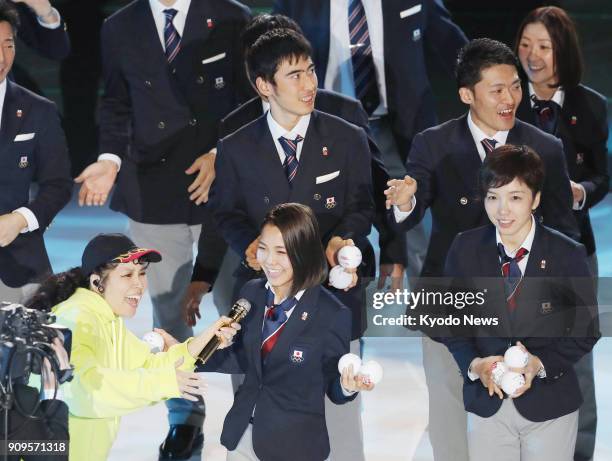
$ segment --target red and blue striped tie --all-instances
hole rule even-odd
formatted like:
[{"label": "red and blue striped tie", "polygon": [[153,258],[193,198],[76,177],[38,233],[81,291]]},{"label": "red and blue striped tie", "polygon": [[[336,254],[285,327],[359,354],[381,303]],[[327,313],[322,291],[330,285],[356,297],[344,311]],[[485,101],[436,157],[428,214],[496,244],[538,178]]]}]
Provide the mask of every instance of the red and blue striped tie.
[{"label": "red and blue striped tie", "polygon": [[482,145],[485,151],[486,155],[490,154],[495,148],[495,146],[497,143],[496,139],[492,139],[484,138],[481,142]]},{"label": "red and blue striped tie", "polygon": [[281,136],[279,139],[279,142],[283,148],[285,155],[285,159],[283,163],[283,167],[290,186],[297,173],[298,166],[297,151],[297,146],[299,142],[303,141],[304,138],[299,135],[293,140],[291,140]]},{"label": "red and blue striped tie", "polygon": [[172,63],[176,56],[180,50],[181,37],[173,24],[173,20],[178,12],[176,9],[166,9],[163,10],[166,20],[164,30],[165,53],[168,63]]},{"label": "red and blue striped tie", "polygon": [[511,313],[517,308],[517,299],[519,288],[523,275],[518,264],[529,252],[529,251],[522,247],[519,249],[514,257],[509,257],[505,251],[501,241],[498,245],[498,250],[502,265],[502,274],[504,278],[504,286],[507,302],[507,308]]},{"label": "red and blue striped tie", "polygon": [[376,71],[374,63],[369,35],[367,20],[364,8],[361,0],[350,0],[348,16],[350,45],[356,98],[360,100],[368,115],[372,114],[380,104],[380,98],[377,81]]},{"label": "red and blue striped tie", "polygon": [[274,293],[268,288],[267,297],[267,306],[264,318],[263,335],[263,340],[261,348],[262,357],[263,361],[273,348],[288,319],[286,312],[295,306],[297,301],[294,297],[285,299],[284,301],[277,305],[274,304]]}]

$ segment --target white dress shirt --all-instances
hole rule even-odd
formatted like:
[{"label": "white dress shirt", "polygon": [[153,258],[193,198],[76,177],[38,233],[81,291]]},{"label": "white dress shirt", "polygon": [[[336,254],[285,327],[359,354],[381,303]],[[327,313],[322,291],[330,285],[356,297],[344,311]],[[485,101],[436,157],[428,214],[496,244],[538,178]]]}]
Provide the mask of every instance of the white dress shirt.
[{"label": "white dress shirt", "polygon": [[[348,96],[355,97],[355,92],[353,71],[350,47],[348,15],[350,0],[330,0],[330,43],[327,69],[324,82],[324,88],[342,93]],[[377,79],[381,103],[378,108],[374,111],[373,116],[387,115],[387,103],[384,56],[382,0],[368,0],[362,2],[364,8],[368,26],[368,30]]]},{"label": "white dress shirt", "polygon": [[[165,45],[164,32],[166,17],[163,11],[167,9],[174,9],[178,11],[173,20],[173,24],[178,34],[182,37],[191,0],[178,0],[171,6],[167,6],[163,4],[158,0],[149,0],[149,4],[152,12],[156,28],[162,48],[165,52]],[[121,158],[117,155],[113,153],[103,153],[98,156],[98,161],[103,160],[109,160],[117,164],[119,170],[121,166]]]},{"label": "white dress shirt", "polygon": [[[283,148],[278,139],[281,136],[291,140],[295,139],[299,135],[305,139],[311,115],[309,114],[301,117],[297,124],[296,124],[292,130],[288,131],[277,123],[272,116],[271,111],[268,111],[267,116],[267,121],[281,164],[284,163],[286,155]],[[297,143],[296,157],[299,162],[304,141]]]}]

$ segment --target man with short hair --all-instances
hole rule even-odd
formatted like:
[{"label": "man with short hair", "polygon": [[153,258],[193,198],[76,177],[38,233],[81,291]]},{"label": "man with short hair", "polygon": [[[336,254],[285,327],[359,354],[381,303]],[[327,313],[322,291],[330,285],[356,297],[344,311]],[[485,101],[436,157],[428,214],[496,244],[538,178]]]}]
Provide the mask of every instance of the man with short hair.
[{"label": "man with short hair", "polygon": [[[419,222],[429,207],[432,215],[432,233],[421,277],[441,277],[449,247],[458,233],[485,224],[488,219],[478,198],[477,175],[484,157],[496,147],[507,143],[528,145],[541,156],[546,168],[546,173],[538,215],[539,221],[574,238],[579,234],[572,212],[572,195],[561,142],[552,136],[515,118],[515,114],[522,97],[518,59],[507,46],[494,40],[484,38],[471,41],[461,51],[458,58],[456,76],[459,95],[462,102],[469,106],[469,112],[461,117],[429,129],[415,136],[406,166],[408,175],[402,180],[391,180],[386,192],[388,207],[394,206],[390,218],[399,228],[408,229]],[[462,403],[460,374],[449,352],[444,346],[424,337],[423,348],[424,364],[430,396],[429,402],[430,416],[429,431],[436,461],[453,459],[467,461],[466,416]]]},{"label": "man with short hair", "polygon": [[[69,159],[64,135],[55,105],[50,101],[39,96],[12,82],[7,77],[15,59],[15,42],[18,20],[17,12],[11,4],[1,2],[0,10],[0,301],[22,302],[33,292],[35,285],[52,272],[43,237],[43,233],[57,214],[70,199],[72,188]],[[30,186],[38,184],[38,193],[30,200]]]}]

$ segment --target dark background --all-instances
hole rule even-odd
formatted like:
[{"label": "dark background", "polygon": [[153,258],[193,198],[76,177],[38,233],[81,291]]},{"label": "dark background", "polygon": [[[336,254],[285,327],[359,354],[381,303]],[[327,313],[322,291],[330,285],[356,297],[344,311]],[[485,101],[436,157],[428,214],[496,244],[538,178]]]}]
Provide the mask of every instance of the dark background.
[{"label": "dark background", "polygon": [[[129,2],[122,0],[52,0],[67,22],[72,44],[72,53],[61,65],[33,55],[25,46],[18,46],[14,75],[18,82],[36,90],[57,103],[63,115],[73,166],[73,173],[77,174],[97,156],[97,141],[95,121],[95,105],[100,92],[100,71],[99,30],[104,18]],[[609,103],[612,95],[612,0],[575,0],[548,2],[521,0],[510,1],[456,0],[445,0],[445,4],[451,13],[454,21],[461,27],[469,38],[488,36],[513,45],[516,28],[527,12],[536,7],[544,5],[557,5],[567,10],[576,22],[585,59],[586,70],[583,82],[608,97]],[[435,94],[439,118],[442,121],[462,113],[464,109],[458,100],[453,80],[440,70],[434,59],[429,64],[429,71]],[[256,12],[270,11],[272,0],[243,0]]]}]

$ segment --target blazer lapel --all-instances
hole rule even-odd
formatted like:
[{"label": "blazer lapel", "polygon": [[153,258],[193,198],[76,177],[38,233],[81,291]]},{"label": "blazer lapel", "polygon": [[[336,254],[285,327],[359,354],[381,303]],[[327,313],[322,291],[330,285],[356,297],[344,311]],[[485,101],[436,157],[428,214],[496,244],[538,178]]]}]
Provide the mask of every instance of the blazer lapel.
[{"label": "blazer lapel", "polygon": [[135,31],[134,36],[138,38],[139,47],[143,50],[143,56],[147,57],[145,61],[150,61],[153,68],[165,68],[167,65],[164,49],[160,41],[150,5],[148,0],[140,0],[136,10],[138,20],[134,24]]},{"label": "blazer lapel", "polygon": [[317,155],[321,155],[322,143],[324,139],[321,134],[318,116],[316,111],[312,111],[310,122],[305,136],[300,157],[299,164],[296,176],[293,181],[290,196],[291,201],[302,201],[298,198],[308,197],[307,192],[312,183],[316,175],[315,172],[317,165]]},{"label": "blazer lapel", "polygon": [[193,0],[190,4],[183,33],[181,40],[181,50],[194,46],[194,42],[201,42],[205,41],[214,29],[217,22],[214,14],[215,8],[210,5],[208,1],[201,0],[197,1]]},{"label": "blazer lapel", "polygon": [[478,185],[477,182],[478,172],[482,164],[482,160],[480,158],[467,122],[467,114],[457,120],[457,124],[451,138],[447,141],[452,153],[451,157],[456,169],[465,185],[472,193],[476,194]]},{"label": "blazer lapel", "polygon": [[[267,122],[267,114],[263,114],[256,122],[257,127],[256,131],[257,135],[252,146],[252,151],[254,154],[253,162],[258,172],[258,177],[262,178],[263,186],[267,190],[271,205],[281,203],[287,202],[290,191],[288,181],[283,169],[278,153]],[[247,151],[250,148],[246,147]]]},{"label": "blazer lapel", "polygon": [[7,79],[7,85],[1,120],[0,137],[0,149],[5,149],[12,145],[15,137],[18,133],[24,119],[29,109],[29,104],[23,104],[22,100],[19,96],[18,91],[14,83]]},{"label": "blazer lapel", "polygon": [[252,304],[255,310],[252,314],[254,315],[252,322],[252,328],[250,329],[248,338],[245,338],[245,343],[253,346],[250,352],[252,361],[255,365],[256,372],[260,381],[262,378],[262,371],[261,348],[263,337],[263,317],[265,312],[266,302],[266,295],[267,291],[263,283],[252,301]]},{"label": "blazer lapel", "polygon": [[[263,368],[268,368],[275,361],[288,359],[282,356],[288,352],[291,343],[297,338],[311,321],[318,307],[317,301],[320,293],[320,287],[317,286],[307,290],[305,292],[295,307],[290,317],[286,323],[274,347],[267,358]],[[309,315],[302,316],[304,311]]]}]

